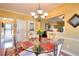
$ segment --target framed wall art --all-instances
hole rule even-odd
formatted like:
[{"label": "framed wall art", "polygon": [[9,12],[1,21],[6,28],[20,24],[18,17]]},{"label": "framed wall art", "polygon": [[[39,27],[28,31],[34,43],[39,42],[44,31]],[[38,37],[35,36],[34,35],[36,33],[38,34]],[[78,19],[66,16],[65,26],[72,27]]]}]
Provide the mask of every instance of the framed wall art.
[{"label": "framed wall art", "polygon": [[74,14],[68,21],[69,24],[75,28],[79,25],[79,15],[78,14]]},{"label": "framed wall art", "polygon": [[33,21],[29,21],[28,24],[28,30],[30,31],[34,31],[35,29],[35,23]]},{"label": "framed wall art", "polygon": [[50,26],[51,27],[49,23],[46,23],[45,26],[45,30],[50,30]]}]

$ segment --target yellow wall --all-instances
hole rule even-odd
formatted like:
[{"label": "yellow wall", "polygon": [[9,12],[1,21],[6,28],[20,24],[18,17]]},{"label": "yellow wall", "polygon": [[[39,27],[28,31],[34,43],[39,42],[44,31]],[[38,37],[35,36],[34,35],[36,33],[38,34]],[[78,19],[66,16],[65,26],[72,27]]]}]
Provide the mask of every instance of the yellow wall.
[{"label": "yellow wall", "polygon": [[67,21],[76,13],[79,14],[79,4],[75,3],[77,4],[73,3],[67,4],[69,3],[65,4],[63,4],[60,6],[56,8],[50,12],[49,13],[48,19],[49,18],[53,17],[63,14],[65,15],[64,21],[65,19],[65,31],[62,35],[66,37],[74,38],[78,38],[79,40],[79,32],[78,34],[79,30],[79,26],[75,28],[73,27],[69,24],[68,23]]}]

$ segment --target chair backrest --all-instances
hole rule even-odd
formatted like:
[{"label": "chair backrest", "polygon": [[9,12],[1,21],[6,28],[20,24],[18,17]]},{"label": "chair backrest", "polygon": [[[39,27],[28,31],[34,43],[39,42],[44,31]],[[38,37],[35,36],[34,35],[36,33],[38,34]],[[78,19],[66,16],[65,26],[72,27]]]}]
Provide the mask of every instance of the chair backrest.
[{"label": "chair backrest", "polygon": [[56,41],[55,44],[54,54],[55,56],[59,56],[61,50],[64,40],[65,39],[60,39]]}]

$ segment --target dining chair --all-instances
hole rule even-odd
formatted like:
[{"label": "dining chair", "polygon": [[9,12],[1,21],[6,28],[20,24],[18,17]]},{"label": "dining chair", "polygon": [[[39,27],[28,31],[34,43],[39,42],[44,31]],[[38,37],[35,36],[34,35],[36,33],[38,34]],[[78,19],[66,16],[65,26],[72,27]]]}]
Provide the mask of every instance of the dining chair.
[{"label": "dining chair", "polygon": [[41,47],[43,48],[47,51],[42,52],[44,53],[39,54],[39,56],[54,56],[54,51],[55,45],[53,44],[52,46],[51,43],[48,43],[45,47]]},{"label": "dining chair", "polygon": [[63,45],[64,39],[60,39],[56,41],[55,44],[54,52],[54,56],[59,56]]}]

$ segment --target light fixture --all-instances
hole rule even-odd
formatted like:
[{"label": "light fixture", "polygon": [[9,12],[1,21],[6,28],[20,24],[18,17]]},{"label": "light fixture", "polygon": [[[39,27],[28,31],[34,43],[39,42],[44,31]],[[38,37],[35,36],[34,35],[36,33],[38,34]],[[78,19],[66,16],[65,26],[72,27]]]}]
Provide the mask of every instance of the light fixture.
[{"label": "light fixture", "polygon": [[31,16],[35,19],[39,21],[41,21],[41,20],[46,18],[48,15],[48,13],[43,11],[40,7],[40,3],[39,2],[39,7],[35,12],[31,12]]}]

